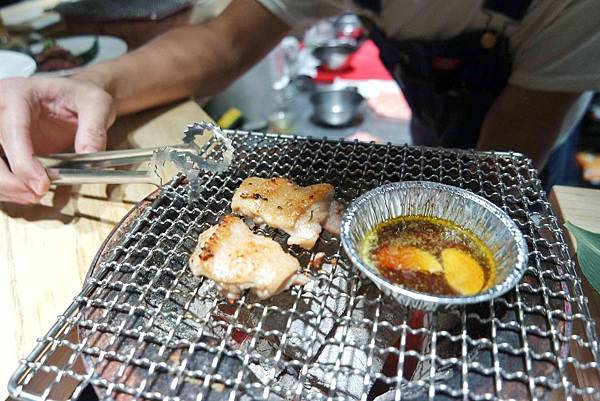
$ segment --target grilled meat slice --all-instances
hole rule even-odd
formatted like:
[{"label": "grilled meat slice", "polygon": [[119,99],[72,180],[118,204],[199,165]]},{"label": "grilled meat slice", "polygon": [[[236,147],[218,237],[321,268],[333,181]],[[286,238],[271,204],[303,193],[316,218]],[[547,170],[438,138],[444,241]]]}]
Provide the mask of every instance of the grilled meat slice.
[{"label": "grilled meat slice", "polygon": [[43,72],[54,71],[64,69],[68,69],[77,67],[81,65],[81,60],[69,51],[59,46],[56,45],[42,51],[42,52],[34,56],[37,64],[37,70]]},{"label": "grilled meat slice", "polygon": [[201,275],[213,280],[226,298],[233,300],[238,299],[242,291],[249,289],[262,299],[266,299],[287,289],[293,284],[304,284],[307,280],[303,275],[297,274],[299,263],[296,258],[286,253],[277,242],[269,238],[254,234],[240,218],[233,216],[226,216],[220,223],[211,227],[200,234],[197,248],[190,258],[190,268],[195,275]]},{"label": "grilled meat slice", "polygon": [[334,187],[329,184],[318,184],[302,187],[290,180],[278,177],[266,179],[257,177],[249,177],[243,181],[239,188],[235,191],[231,206],[233,211],[253,219],[255,223],[261,224],[265,223],[272,227],[280,229],[289,234],[288,244],[295,244],[310,250],[315,244],[329,213],[334,194]]}]

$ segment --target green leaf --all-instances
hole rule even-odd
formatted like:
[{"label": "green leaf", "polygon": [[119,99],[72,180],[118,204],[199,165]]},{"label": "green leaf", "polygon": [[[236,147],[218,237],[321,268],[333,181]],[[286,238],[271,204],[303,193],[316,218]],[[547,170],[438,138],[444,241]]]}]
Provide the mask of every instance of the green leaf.
[{"label": "green leaf", "polygon": [[586,278],[598,293],[600,293],[600,233],[594,233],[574,225],[569,222],[565,222],[565,227],[572,233],[576,240],[577,244],[577,256],[581,270]]},{"label": "green leaf", "polygon": [[99,40],[96,36],[92,45],[89,49],[82,53],[77,56],[80,60],[82,66],[88,63],[95,58],[98,53],[99,49]]},{"label": "green leaf", "polygon": [[55,39],[49,38],[43,42],[43,51],[47,50],[57,45],[57,43]]}]

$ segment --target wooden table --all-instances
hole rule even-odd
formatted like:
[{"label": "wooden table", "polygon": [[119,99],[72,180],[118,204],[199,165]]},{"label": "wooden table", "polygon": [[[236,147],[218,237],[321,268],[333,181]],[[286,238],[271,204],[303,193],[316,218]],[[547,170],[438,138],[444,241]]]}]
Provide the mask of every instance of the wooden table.
[{"label": "wooden table", "polygon": [[[31,351],[38,337],[44,334],[81,288],[89,266],[98,248],[113,228],[132,207],[154,189],[152,185],[136,184],[124,186],[90,185],[57,188],[44,197],[40,205],[30,206],[0,204],[0,306],[0,321],[4,326],[0,334],[0,400],[7,397],[6,385],[19,360]],[[195,102],[188,101],[183,103],[149,111],[119,119],[109,133],[109,148],[114,149],[157,146],[181,143],[183,130],[190,122],[211,119]]]},{"label": "wooden table", "polygon": [[600,190],[561,186],[555,186],[550,196],[550,200],[562,221],[569,221],[574,224],[588,230],[595,232],[600,232]]},{"label": "wooden table", "polygon": [[[155,188],[148,185],[109,186],[103,185],[84,185],[77,187],[60,187],[46,196],[41,205],[33,206],[0,205],[0,261],[0,291],[1,301],[0,320],[7,327],[0,331],[2,347],[0,351],[0,399],[6,398],[6,384],[18,361],[32,349],[37,337],[45,333],[81,287],[89,265],[102,241],[132,206]],[[180,142],[183,130],[189,122],[210,118],[194,102],[188,102],[146,112],[120,119],[110,132],[109,148],[149,147]],[[600,233],[600,191],[567,187],[556,187],[550,197],[555,211],[562,219]],[[587,287],[586,291],[590,299],[590,308],[595,316],[600,316],[600,297]]]},{"label": "wooden table", "polygon": [[[561,224],[568,221],[575,225],[593,232],[600,232],[600,190],[560,186],[555,186],[549,197],[555,212],[558,216]],[[583,275],[580,273],[582,280],[585,293],[588,297],[589,308],[592,315],[597,321],[600,316],[600,297],[591,287]],[[576,244],[573,237],[569,234],[566,239],[569,244],[573,256],[576,249]],[[563,231],[568,232],[564,227]]]},{"label": "wooden table", "polygon": [[[555,186],[549,198],[554,210],[562,224],[568,221],[575,225],[593,232],[600,232],[600,190],[560,186]],[[567,234],[566,239],[571,251],[571,256],[575,259],[577,272],[581,278],[584,295],[588,297],[588,307],[592,317],[596,322],[600,317],[600,296],[591,286],[587,280],[582,274],[575,257],[576,243],[574,239],[566,229],[562,227]],[[579,371],[571,377],[582,387],[600,388],[600,379],[596,371],[590,370],[585,372]],[[589,360],[589,355],[582,355],[578,348],[572,348],[572,356],[580,361]],[[592,400],[592,397],[582,397],[583,400]],[[553,397],[551,401],[559,401],[562,399]]]}]

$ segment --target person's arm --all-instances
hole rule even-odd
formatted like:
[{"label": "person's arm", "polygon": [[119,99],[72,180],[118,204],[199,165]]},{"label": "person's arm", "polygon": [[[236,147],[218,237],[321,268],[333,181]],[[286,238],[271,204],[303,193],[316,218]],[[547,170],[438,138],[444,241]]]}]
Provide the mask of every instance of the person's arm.
[{"label": "person's arm", "polygon": [[562,129],[566,117],[582,94],[573,92],[548,92],[525,89],[514,85],[508,85],[496,100],[486,115],[477,145],[477,150],[511,150],[520,152],[531,158],[538,169],[543,167]]},{"label": "person's arm", "polygon": [[104,149],[106,142],[106,132],[118,114],[127,113],[162,104],[193,94],[205,95],[214,93],[223,88],[267,53],[289,30],[287,25],[254,0],[234,0],[222,15],[204,25],[190,26],[174,29],[139,49],[118,59],[85,69],[71,79],[59,78],[17,78],[0,80],[0,200],[21,203],[36,203],[48,190],[51,183],[44,168],[34,155],[62,151],[73,145],[76,152],[92,152]]},{"label": "person's arm", "polygon": [[233,80],[267,54],[283,37],[290,30],[287,25],[254,0],[234,0],[221,16],[203,25],[188,26],[174,29],[139,49],[120,58],[88,69],[73,78],[95,83],[112,95],[119,114],[132,112],[178,99],[192,94],[205,95],[213,94],[223,89]]}]

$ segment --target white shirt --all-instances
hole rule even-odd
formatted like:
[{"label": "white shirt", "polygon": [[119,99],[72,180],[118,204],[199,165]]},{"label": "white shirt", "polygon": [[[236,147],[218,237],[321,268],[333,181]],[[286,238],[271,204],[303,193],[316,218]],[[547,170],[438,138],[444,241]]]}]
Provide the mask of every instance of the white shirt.
[{"label": "white shirt", "polygon": [[522,20],[516,23],[502,14],[490,12],[482,7],[483,0],[382,0],[382,10],[377,14],[358,8],[349,0],[257,0],[265,7],[292,27],[306,26],[318,19],[329,17],[349,10],[366,15],[376,23],[389,38],[396,40],[423,39],[442,40],[451,38],[465,32],[489,28],[502,32],[509,38],[513,60],[513,69],[508,83],[521,87],[534,90],[584,92],[564,121],[561,138],[565,137],[573,128],[587,107],[594,91],[600,91],[600,0],[533,0]]}]

